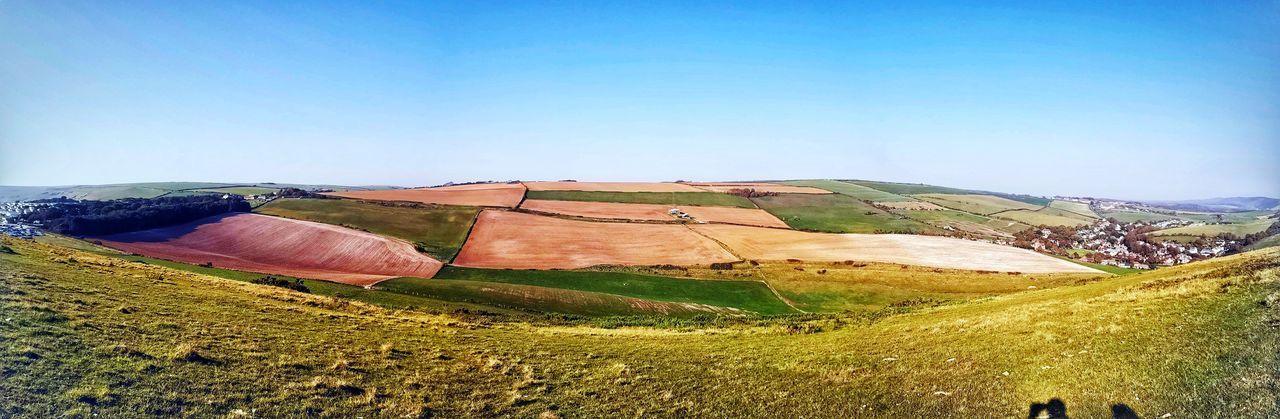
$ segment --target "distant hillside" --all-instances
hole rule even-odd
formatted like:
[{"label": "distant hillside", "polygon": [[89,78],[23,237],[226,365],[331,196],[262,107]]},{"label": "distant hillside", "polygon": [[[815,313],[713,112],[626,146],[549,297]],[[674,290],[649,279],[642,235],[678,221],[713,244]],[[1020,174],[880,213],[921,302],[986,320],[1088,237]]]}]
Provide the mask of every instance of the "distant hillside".
[{"label": "distant hillside", "polygon": [[1227,197],[1225,198],[1218,198],[1194,200],[1170,201],[1147,201],[1143,203],[1154,207],[1182,211],[1205,212],[1238,212],[1280,209],[1280,199],[1265,197]]},{"label": "distant hillside", "polygon": [[195,193],[207,193],[209,189],[233,187],[252,187],[273,188],[294,187],[302,189],[329,189],[338,191],[384,189],[389,187],[375,186],[365,186],[359,187],[336,185],[318,185],[270,183],[194,182],[147,182],[142,183],[54,186],[0,186],[0,202],[10,202],[62,197],[84,200],[110,200],[128,198],[150,198],[173,195],[187,195]]}]

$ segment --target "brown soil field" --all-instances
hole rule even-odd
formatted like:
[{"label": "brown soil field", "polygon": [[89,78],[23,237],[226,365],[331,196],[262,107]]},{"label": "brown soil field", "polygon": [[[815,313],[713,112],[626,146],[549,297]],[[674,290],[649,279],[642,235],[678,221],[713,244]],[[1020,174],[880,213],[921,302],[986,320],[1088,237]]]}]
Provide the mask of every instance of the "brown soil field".
[{"label": "brown soil field", "polygon": [[587,191],[610,192],[704,192],[704,190],[684,184],[663,182],[524,182],[530,191]]},{"label": "brown soil field", "polygon": [[874,202],[876,206],[899,210],[915,210],[938,211],[945,210],[945,208],[930,202],[922,201],[906,201],[902,202]]},{"label": "brown soil field", "polygon": [[413,277],[432,278],[441,267],[442,263],[418,252],[409,243],[364,232],[331,225],[255,214],[240,214],[216,216],[181,225],[99,237],[106,246],[151,257],[196,264],[211,262],[215,267],[324,280],[362,286],[368,286],[393,277]]},{"label": "brown soil field", "polygon": [[512,208],[518,205],[525,192],[525,188],[519,184],[478,184],[428,188],[361,191],[331,192],[325,195],[359,199],[391,201],[402,201],[435,204],[475,206],[502,207]]},{"label": "brown soil field", "polygon": [[830,262],[847,260],[892,263],[956,269],[1032,273],[1073,272],[1099,272],[1087,267],[1024,249],[981,242],[946,237],[891,234],[828,234],[727,225],[698,225],[691,228],[724,244],[744,258],[762,260],[798,259],[805,261]]},{"label": "brown soil field", "polygon": [[[546,200],[527,200],[521,205],[522,209],[541,212],[593,218],[621,220],[662,221],[673,221],[678,220],[667,212],[673,207],[668,205]],[[766,211],[759,209],[720,207],[688,206],[677,207],[701,221],[771,227],[789,228],[786,224]]]},{"label": "brown soil field", "polygon": [[798,186],[767,183],[743,183],[721,182],[711,182],[709,183],[689,183],[688,185],[694,186],[709,191],[727,193],[734,189],[753,189],[763,192],[790,193],[811,194],[830,194],[834,192],[817,188],[805,186]]},{"label": "brown soil field", "polygon": [[479,217],[468,240],[453,262],[457,266],[492,268],[540,269],[570,269],[601,265],[655,265],[659,264],[694,265],[733,261],[738,259],[713,241],[696,233],[681,225],[577,221],[508,211],[486,210]]}]

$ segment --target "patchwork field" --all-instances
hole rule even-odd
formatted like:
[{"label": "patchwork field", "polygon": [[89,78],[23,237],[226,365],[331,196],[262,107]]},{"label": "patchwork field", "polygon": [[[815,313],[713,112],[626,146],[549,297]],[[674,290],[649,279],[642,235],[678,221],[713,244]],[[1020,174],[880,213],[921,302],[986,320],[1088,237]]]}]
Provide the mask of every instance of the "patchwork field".
[{"label": "patchwork field", "polygon": [[528,200],[545,200],[628,203],[691,206],[711,206],[749,208],[757,208],[748,198],[715,192],[612,192],[590,191],[531,191],[527,195]]},{"label": "patchwork field", "polygon": [[775,183],[745,182],[740,183],[726,182],[714,182],[710,183],[691,183],[687,184],[702,189],[715,192],[727,193],[737,189],[753,189],[760,192],[786,193],[803,194],[828,194],[833,192],[826,190],[812,187],[802,186],[798,186]]},{"label": "patchwork field", "polygon": [[231,194],[244,196],[266,194],[272,193],[280,190],[276,188],[269,188],[253,186],[232,186],[232,187],[198,189],[191,190],[194,192],[221,193]]},{"label": "patchwork field", "polygon": [[[527,200],[521,205],[522,209],[554,214],[568,215],[591,218],[622,220],[661,221],[674,221],[679,220],[668,213],[672,206],[655,204],[640,204],[570,201]],[[681,206],[680,209],[699,221],[771,227],[788,228],[787,224],[765,211],[760,209],[721,207]]]},{"label": "patchwork field", "polygon": [[907,196],[890,193],[864,186],[851,183],[832,180],[800,180],[783,182],[788,185],[811,187],[827,190],[832,192],[850,196],[860,200],[870,201],[879,203],[886,202],[914,202],[918,200]]},{"label": "patchwork field", "polygon": [[922,184],[887,182],[856,180],[843,180],[845,182],[866,187],[885,192],[898,195],[935,194],[972,194],[977,191]]},{"label": "patchwork field", "polygon": [[523,182],[530,191],[583,191],[606,192],[700,192],[703,190],[685,184],[661,182]]},{"label": "patchwork field", "polygon": [[840,194],[785,194],[776,196],[757,197],[752,199],[759,207],[774,215],[793,228],[801,230],[832,232],[868,233],[887,232],[916,233],[929,231],[938,232],[933,227],[889,213],[852,197]]},{"label": "patchwork field", "polygon": [[276,199],[270,203],[255,209],[257,213],[343,226],[407,240],[439,260],[448,261],[455,255],[465,241],[469,229],[481,209],[475,207],[363,202],[343,199]]},{"label": "patchwork field", "polygon": [[1092,210],[1088,204],[1084,203],[1058,200],[1053,200],[1048,207],[1069,212],[1092,219],[1096,219],[1101,218]]},{"label": "patchwork field", "polygon": [[325,195],[359,199],[413,202],[432,204],[471,206],[504,207],[513,208],[519,204],[525,193],[524,185],[516,184],[497,183],[493,184],[476,184],[451,186],[431,188],[333,192]]},{"label": "patchwork field", "polygon": [[726,245],[742,258],[761,260],[794,260],[832,262],[847,260],[892,263],[955,269],[1034,273],[1073,272],[1097,272],[1089,268],[1028,250],[982,242],[945,237],[889,234],[830,234],[726,225],[696,225],[691,228]]},{"label": "patchwork field", "polygon": [[990,215],[1004,211],[1019,210],[1035,211],[1043,207],[1018,201],[989,195],[967,194],[921,194],[914,197],[948,208],[983,215]]},{"label": "patchwork field", "polygon": [[737,259],[713,241],[697,234],[682,225],[664,224],[614,223],[578,221],[506,211],[488,210],[481,213],[466,243],[454,261],[457,266],[485,268],[546,269],[572,269],[600,265],[655,265],[659,264],[696,265],[733,261]]},{"label": "patchwork field", "polygon": [[1011,220],[1030,225],[1069,226],[1077,226],[1091,223],[1094,220],[1081,215],[1052,208],[1043,208],[1039,210],[1013,210],[1005,211],[992,215],[993,218]]},{"label": "patchwork field", "polygon": [[906,201],[902,202],[876,202],[875,205],[881,207],[889,208],[891,211],[898,210],[929,211],[943,211],[948,209],[929,202],[923,201]]},{"label": "patchwork field", "polygon": [[359,231],[323,224],[261,215],[241,214],[211,217],[194,222],[170,227],[98,237],[105,246],[152,257],[198,264],[211,263],[215,266],[246,271],[278,274],[367,286],[393,277],[410,276],[430,278],[443,266],[440,262],[417,252],[409,243]]}]

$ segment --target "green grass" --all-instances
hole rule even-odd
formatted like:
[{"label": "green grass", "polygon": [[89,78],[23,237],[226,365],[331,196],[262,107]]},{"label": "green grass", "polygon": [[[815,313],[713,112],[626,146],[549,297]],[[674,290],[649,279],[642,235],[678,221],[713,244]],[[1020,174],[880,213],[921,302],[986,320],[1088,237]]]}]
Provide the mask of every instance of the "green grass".
[{"label": "green grass", "polygon": [[811,231],[845,233],[901,233],[938,232],[934,227],[884,211],[852,197],[841,194],[781,194],[783,195],[753,198],[754,202],[760,207],[771,213],[795,229]]},{"label": "green grass", "polygon": [[455,315],[392,310],[345,300],[296,293],[19,240],[3,240],[19,254],[0,254],[0,365],[0,417],[238,416],[240,412],[265,417],[469,417],[606,416],[703,417],[708,416],[775,417],[1025,417],[1029,403],[1064,399],[1072,417],[1109,417],[1112,404],[1125,403],[1143,417],[1274,417],[1280,414],[1276,391],[1280,335],[1269,325],[1280,319],[1274,302],[1280,299],[1280,249],[1189,264],[1156,271],[908,310],[893,308],[873,314],[800,316],[781,321],[671,330],[642,327],[617,329],[476,320]]},{"label": "green grass", "polygon": [[[1127,275],[1145,272],[1148,270],[1129,268],[1124,268],[1110,265],[1087,262],[1082,260],[1063,257],[1059,257],[1059,258],[1084,266],[1090,267],[1105,272],[1116,275]],[[1073,252],[1084,254],[1085,249],[1072,249]]]},{"label": "green grass", "polygon": [[1045,208],[1033,211],[1025,210],[1012,210],[997,213],[991,216],[994,218],[1011,220],[1030,225],[1069,226],[1077,226],[1090,224],[1093,220],[1084,216],[1068,212],[1053,208]]},{"label": "green grass", "polygon": [[853,197],[860,200],[876,202],[904,202],[917,201],[913,198],[882,191],[868,187],[851,183],[831,180],[800,180],[783,182],[789,185],[813,187]]},{"label": "green grass", "polygon": [[1150,234],[1157,236],[1205,236],[1209,237],[1221,234],[1230,234],[1240,237],[1246,235],[1264,231],[1275,221],[1271,220],[1264,220],[1249,223],[1235,224],[1216,224],[1196,225],[1179,227],[1156,231]]},{"label": "green grass", "polygon": [[1100,217],[1090,208],[1089,204],[1077,202],[1069,201],[1054,200],[1049,205],[1050,208],[1056,209],[1072,213],[1079,216],[1090,219],[1096,219]]},{"label": "green grass", "polygon": [[859,180],[845,180],[845,182],[870,188],[893,194],[900,195],[931,194],[931,193],[946,194],[967,194],[978,193],[978,191],[969,190],[938,186],[922,184],[886,182]]},{"label": "green grass", "polygon": [[986,216],[1006,211],[1019,210],[1033,211],[1042,207],[1022,202],[995,196],[974,194],[921,194],[914,197],[948,208]]},{"label": "green grass", "polygon": [[528,191],[526,199],[577,201],[661,204],[703,206],[715,206],[749,208],[755,207],[750,200],[735,195],[713,192],[610,192],[588,191]]},{"label": "green grass", "polygon": [[235,186],[233,187],[198,189],[192,190],[194,192],[223,193],[245,196],[266,194],[273,193],[280,189],[251,186]]},{"label": "green grass", "polygon": [[480,209],[475,207],[379,204],[352,200],[326,199],[278,199],[253,210],[258,213],[345,226],[383,235],[400,238],[418,244],[429,254],[443,261],[450,261],[465,242],[468,231]]},{"label": "green grass", "polygon": [[1029,225],[1009,220],[1001,220],[965,212],[947,209],[948,210],[898,210],[894,212],[939,228],[950,226],[953,230],[984,237],[995,237],[1010,238],[1015,233],[1031,227]]},{"label": "green grass", "polygon": [[796,312],[776,297],[764,283],[758,281],[702,280],[618,272],[527,270],[510,270],[466,268],[449,266],[443,269],[435,276],[436,280],[463,280],[527,285],[611,294],[657,301],[693,303],[735,308],[761,314],[783,314]]}]

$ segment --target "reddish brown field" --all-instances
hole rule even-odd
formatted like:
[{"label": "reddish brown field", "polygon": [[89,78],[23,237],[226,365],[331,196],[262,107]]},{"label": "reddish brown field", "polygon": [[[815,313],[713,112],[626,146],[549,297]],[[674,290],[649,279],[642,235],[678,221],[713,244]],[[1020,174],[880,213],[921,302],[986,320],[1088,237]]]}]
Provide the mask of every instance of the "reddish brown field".
[{"label": "reddish brown field", "polygon": [[769,183],[743,183],[721,182],[712,182],[710,183],[689,183],[688,185],[695,186],[704,190],[718,192],[727,193],[734,189],[753,189],[763,192],[790,193],[811,194],[829,194],[833,192],[813,187],[785,185]]},{"label": "reddish brown field", "polygon": [[[669,213],[671,205],[595,202],[543,200],[527,200],[520,206],[524,209],[548,213],[612,220],[674,221],[678,219]],[[694,206],[680,206],[679,208],[700,221],[758,226],[788,228],[786,224],[766,211],[760,209]]]},{"label": "reddish brown field", "polygon": [[442,263],[418,252],[409,243],[355,230],[324,224],[253,214],[236,214],[227,216],[217,216],[182,225],[100,237],[103,244],[124,251],[152,257],[196,264],[212,262],[215,267],[325,280],[361,286],[368,286],[387,279],[404,276],[430,278],[441,268]]},{"label": "reddish brown field", "polygon": [[475,206],[502,207],[512,208],[518,205],[524,195],[525,189],[521,184],[503,184],[479,184],[429,188],[334,192],[325,195],[359,199],[391,201],[402,201],[435,204]]},{"label": "reddish brown field", "polygon": [[569,220],[507,211],[485,210],[479,217],[468,240],[454,261],[455,265],[472,267],[534,269],[573,269],[605,264],[620,265],[654,265],[658,264],[695,265],[733,261],[737,259],[713,241],[697,234],[682,225],[595,222]]},{"label": "reddish brown field", "polygon": [[827,262],[848,260],[892,263],[943,268],[1031,273],[1072,272],[1099,272],[1087,267],[1024,249],[981,242],[936,236],[888,234],[831,234],[727,225],[697,225],[692,228],[723,243],[739,255],[747,259],[768,260],[799,259],[805,261]]},{"label": "reddish brown field", "polygon": [[704,190],[684,184],[660,182],[523,182],[532,191],[588,191],[611,192],[705,192]]}]

